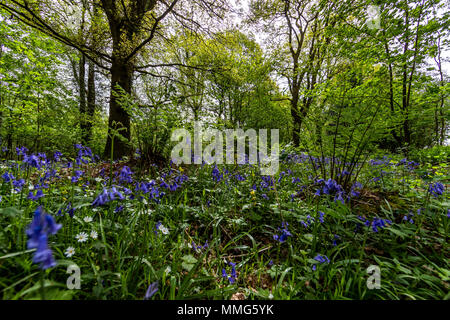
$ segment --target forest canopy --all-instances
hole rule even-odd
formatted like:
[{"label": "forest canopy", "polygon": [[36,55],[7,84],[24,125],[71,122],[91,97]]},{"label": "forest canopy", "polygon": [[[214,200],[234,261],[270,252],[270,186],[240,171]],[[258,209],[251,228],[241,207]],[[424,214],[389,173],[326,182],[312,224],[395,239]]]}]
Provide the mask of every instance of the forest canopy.
[{"label": "forest canopy", "polygon": [[341,138],[355,124],[364,132],[364,125],[371,123],[364,136],[372,146],[392,151],[443,145],[448,137],[448,46],[449,14],[444,1],[380,1],[375,7],[371,1],[245,1],[241,3],[223,1],[7,1],[1,3],[1,141],[9,150],[23,144],[32,150],[49,149],[69,150],[74,143],[85,143],[108,158],[112,147],[115,159],[130,155],[138,146],[151,156],[167,156],[167,138],[171,129],[200,119],[213,127],[280,128],[282,142],[309,149],[308,142],[329,140],[338,116],[345,112],[345,123],[339,125]]}]

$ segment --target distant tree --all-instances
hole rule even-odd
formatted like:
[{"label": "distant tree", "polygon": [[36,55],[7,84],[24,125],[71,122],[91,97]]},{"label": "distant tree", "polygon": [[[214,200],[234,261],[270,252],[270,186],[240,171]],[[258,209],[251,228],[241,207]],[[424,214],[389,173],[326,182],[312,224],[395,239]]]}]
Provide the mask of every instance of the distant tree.
[{"label": "distant tree", "polygon": [[[113,152],[113,158],[119,158],[128,154],[130,135],[130,115],[120,104],[115,90],[120,87],[129,95],[132,91],[133,72],[137,69],[138,54],[157,37],[163,37],[162,23],[170,13],[174,19],[182,22],[186,17],[180,12],[183,8],[182,0],[165,1],[161,0],[130,0],[124,1],[102,0],[75,0],[70,2],[61,0],[1,0],[0,5],[17,19],[80,51],[87,58],[99,67],[111,71],[111,90],[109,107],[108,134],[104,154],[108,156]],[[195,4],[198,11],[207,11],[217,16],[226,4],[226,0],[215,1],[209,0],[196,0],[190,3]],[[77,32],[84,16],[82,13],[84,8],[94,8],[85,18],[86,30],[96,34],[96,39],[103,39],[105,44],[101,47],[91,43],[86,44],[85,35]]]}]

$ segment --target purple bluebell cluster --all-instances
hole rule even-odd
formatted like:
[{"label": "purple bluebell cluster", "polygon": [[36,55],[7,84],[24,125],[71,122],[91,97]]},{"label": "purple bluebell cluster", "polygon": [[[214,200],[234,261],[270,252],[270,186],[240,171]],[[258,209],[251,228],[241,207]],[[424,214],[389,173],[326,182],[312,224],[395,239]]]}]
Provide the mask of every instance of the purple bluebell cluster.
[{"label": "purple bluebell cluster", "polygon": [[217,167],[218,166],[215,166],[212,171],[212,175],[213,179],[215,182],[219,182],[223,180],[223,175]]},{"label": "purple bluebell cluster", "polygon": [[24,156],[29,150],[25,147],[16,147],[16,152],[18,156]]},{"label": "purple bluebell cluster", "polygon": [[55,151],[53,157],[55,162],[59,162],[61,161],[62,153],[59,151]]},{"label": "purple bluebell cluster", "polygon": [[124,200],[125,198],[120,191],[118,191],[116,186],[112,186],[109,190],[106,188],[103,189],[102,193],[99,194],[92,204],[92,206],[96,207],[98,206],[102,206],[111,201],[118,200]]},{"label": "purple bluebell cluster", "polygon": [[222,277],[226,279],[228,279],[231,284],[234,284],[237,278],[236,269],[236,264],[230,261],[228,265],[232,267],[230,275],[228,275],[225,268],[222,269]]},{"label": "purple bluebell cluster", "polygon": [[293,235],[289,232],[288,227],[289,224],[286,222],[282,222],[281,228],[278,228],[278,232],[281,234],[276,234],[273,236],[274,240],[278,241],[281,243],[285,242],[289,236],[291,236]]},{"label": "purple bluebell cluster", "polygon": [[56,266],[56,261],[55,261],[51,250],[48,246],[48,235],[55,235],[62,226],[61,224],[57,224],[52,216],[44,213],[42,207],[40,206],[35,210],[33,219],[26,231],[28,237],[27,248],[30,249],[36,249],[33,258],[33,263],[40,264],[40,268],[44,270]]},{"label": "purple bluebell cluster", "polygon": [[371,228],[373,232],[378,232],[379,230],[384,228],[393,223],[392,222],[391,220],[383,219],[375,217],[372,222],[364,217],[358,216],[358,219],[362,221],[366,227],[371,227]]},{"label": "purple bluebell cluster", "polygon": [[325,181],[323,179],[319,179],[315,182],[320,186],[317,190],[315,194],[316,196],[320,196],[322,194],[330,195],[334,195],[334,201],[340,201],[344,205],[345,201],[343,197],[345,193],[341,185],[339,185],[336,181],[332,179],[327,179],[329,180]]},{"label": "purple bluebell cluster", "polygon": [[84,173],[84,172],[80,170],[76,170],[75,169],[74,174],[71,178],[71,182],[74,183],[78,182],[78,181],[80,178]]},{"label": "purple bluebell cluster", "polygon": [[44,197],[44,193],[43,193],[42,189],[38,189],[34,195],[32,191],[30,191],[28,195],[28,199],[32,200],[33,201],[37,201],[41,198]]},{"label": "purple bluebell cluster", "polygon": [[207,240],[203,246],[201,245],[196,245],[196,244],[193,240],[191,244],[193,250],[196,252],[200,252],[205,249],[208,248],[209,244],[208,246],[208,242]]},{"label": "purple bluebell cluster", "polygon": [[163,179],[162,178],[161,182],[160,186],[173,192],[180,188],[183,183],[188,180],[188,176],[183,174],[181,175],[175,176],[175,177],[171,183],[170,184],[168,183]]},{"label": "purple bluebell cluster", "polygon": [[20,179],[18,180],[14,180],[13,183],[13,187],[14,187],[16,192],[20,192],[22,189],[25,183],[25,180],[24,179]]},{"label": "purple bluebell cluster", "polygon": [[246,181],[246,179],[243,175],[239,174],[235,174],[234,177],[237,181]]},{"label": "purple bluebell cluster", "polygon": [[76,144],[74,148],[78,149],[78,153],[76,159],[76,163],[79,167],[83,162],[83,164],[87,164],[91,161],[92,162],[96,161],[95,160],[94,156],[90,148],[86,146],[84,146],[80,144]]},{"label": "purple bluebell cluster", "polygon": [[73,218],[75,212],[75,208],[73,207],[71,202],[69,202],[65,208],[66,209],[59,209],[56,215],[59,216],[63,216],[65,212],[66,213],[70,216],[69,217]]},{"label": "purple bluebell cluster", "polygon": [[[165,195],[165,193],[160,191],[158,187],[157,185],[156,187],[155,181],[151,180],[153,181],[148,182],[144,182],[136,183],[136,189],[135,187],[136,192],[140,192],[144,194],[144,195],[148,194],[149,199],[155,201],[156,203],[160,203],[160,199]],[[135,195],[131,194],[129,199],[134,199]],[[124,188],[125,192],[126,193],[130,192],[126,187],[125,190]],[[141,198],[143,198],[142,195]]]},{"label": "purple bluebell cluster", "polygon": [[133,173],[129,167],[128,166],[124,166],[121,170],[119,176],[119,183],[123,184],[126,183],[132,183],[133,181]]},{"label": "purple bluebell cluster", "polygon": [[[330,262],[329,258],[325,255],[318,254],[313,258],[320,264],[329,264]],[[315,263],[314,265],[313,263],[312,269],[314,272],[317,268],[317,263]]]},{"label": "purple bluebell cluster", "polygon": [[274,181],[272,176],[261,176],[260,189],[261,191],[268,190],[268,191],[276,189],[274,187]]},{"label": "purple bluebell cluster", "polygon": [[410,210],[409,214],[404,216],[402,220],[404,221],[408,221],[409,223],[414,224],[414,220],[412,219],[414,216],[414,215]]},{"label": "purple bluebell cluster", "polygon": [[[315,222],[315,219],[309,215],[307,215],[306,220],[307,221],[301,220],[300,223],[301,225],[306,228],[311,227],[309,226]],[[318,219],[320,223],[324,223],[324,219],[325,213],[321,211],[318,211],[319,215],[319,217]]]},{"label": "purple bluebell cluster", "polygon": [[405,158],[401,160],[396,164],[396,166],[400,166],[402,165],[408,169],[410,171],[415,170],[420,164],[413,161],[409,161]]},{"label": "purple bluebell cluster", "polygon": [[41,161],[39,157],[39,156],[32,154],[33,155],[28,155],[25,153],[24,155],[23,162],[28,165],[28,166],[33,167],[39,170],[41,167]]},{"label": "purple bluebell cluster", "polygon": [[315,222],[315,219],[313,218],[309,215],[307,215],[306,220],[306,221],[301,220],[300,223],[301,224],[306,228],[308,228],[311,224]]},{"label": "purple bluebell cluster", "polygon": [[429,186],[428,192],[436,198],[437,198],[444,193],[445,188],[443,184],[439,182],[435,182],[437,183],[431,183]]},{"label": "purple bluebell cluster", "polygon": [[7,171],[5,171],[2,176],[2,177],[4,181],[4,182],[8,183],[15,180],[15,178],[12,173],[10,173]]}]

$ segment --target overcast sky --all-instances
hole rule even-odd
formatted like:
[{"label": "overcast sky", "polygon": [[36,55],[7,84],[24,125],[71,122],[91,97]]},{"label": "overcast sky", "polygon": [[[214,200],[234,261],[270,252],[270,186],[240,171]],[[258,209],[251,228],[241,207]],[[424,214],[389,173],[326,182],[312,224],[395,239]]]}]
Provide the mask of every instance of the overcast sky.
[{"label": "overcast sky", "polygon": [[[450,48],[444,47],[446,48],[442,48],[441,58],[442,66],[444,73],[448,76],[450,76]],[[244,13],[248,13],[250,0],[231,0],[231,1],[236,9],[242,8]],[[256,30],[252,30],[252,32],[255,36],[257,42],[264,48],[263,41],[264,35]],[[433,58],[428,58],[426,62],[436,68],[436,64]],[[235,16],[234,20],[237,25],[243,20],[239,16]],[[450,4],[447,5],[450,7]]]}]

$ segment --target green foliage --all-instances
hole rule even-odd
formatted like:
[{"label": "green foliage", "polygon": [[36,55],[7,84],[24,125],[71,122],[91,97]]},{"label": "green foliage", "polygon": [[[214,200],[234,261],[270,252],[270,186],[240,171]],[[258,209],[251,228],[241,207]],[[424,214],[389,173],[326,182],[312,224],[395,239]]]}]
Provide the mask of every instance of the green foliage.
[{"label": "green foliage", "polygon": [[[51,177],[45,181],[49,186],[42,198],[36,201],[25,198],[28,188],[16,191],[3,179],[0,189],[0,278],[2,299],[66,299],[142,299],[149,284],[158,281],[160,287],[152,299],[227,299],[238,293],[249,299],[448,299],[449,264],[446,255],[448,248],[448,185],[442,195],[432,196],[428,191],[429,183],[449,181],[444,163],[429,171],[429,163],[413,166],[397,157],[388,155],[365,166],[358,179],[362,186],[344,203],[335,200],[333,194],[315,195],[318,184],[312,177],[314,171],[309,162],[290,153],[281,163],[280,174],[273,177],[261,177],[258,169],[250,166],[219,166],[220,180],[211,179],[218,173],[209,165],[187,168],[160,168],[151,175],[143,174],[133,167],[132,179],[148,185],[149,191],[134,189],[135,181],[114,183],[116,190],[122,193],[123,199],[117,197],[100,206],[92,205],[107,183],[107,175],[98,174],[107,164],[81,164],[75,168],[85,172],[76,183],[67,178],[66,163],[51,164],[61,178]],[[26,230],[39,204],[63,226],[49,243],[58,264],[44,273],[32,261],[33,250],[27,250]],[[35,184],[48,169],[27,168],[21,160],[12,172],[17,179],[24,178],[26,186]],[[81,290],[70,290],[66,287],[67,267],[75,263],[81,270]],[[370,290],[366,284],[369,274],[365,271],[369,265],[378,265],[381,271],[381,288]],[[230,262],[235,263],[235,282],[223,277],[221,273],[233,274]],[[282,243],[276,239],[287,227],[289,234]],[[383,226],[374,227],[375,219],[390,220]],[[87,241],[78,241],[76,236],[83,232],[87,234]],[[173,189],[163,187],[163,182],[172,185],[177,181],[179,186]],[[318,254],[328,257],[328,262],[319,262]],[[111,176],[119,176],[121,162]],[[68,246],[75,249],[73,256],[66,253]],[[133,197],[125,193],[126,188],[133,188]],[[74,208],[73,217],[69,215],[69,208]],[[0,169],[2,175],[11,169]]]}]

